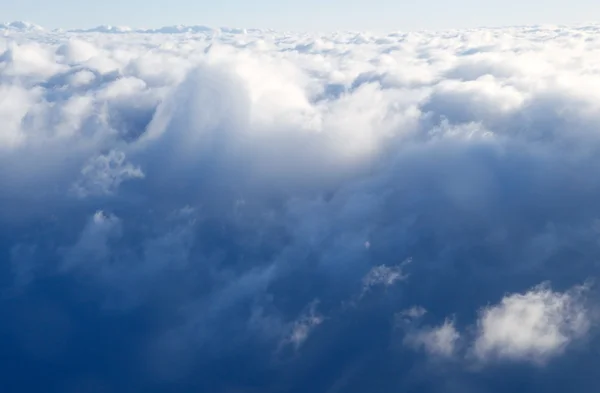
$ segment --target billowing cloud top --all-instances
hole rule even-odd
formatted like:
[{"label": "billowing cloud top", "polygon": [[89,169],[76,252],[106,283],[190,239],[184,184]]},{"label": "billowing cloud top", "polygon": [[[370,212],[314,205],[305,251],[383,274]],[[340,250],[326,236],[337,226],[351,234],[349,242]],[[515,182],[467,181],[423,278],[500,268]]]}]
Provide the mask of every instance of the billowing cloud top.
[{"label": "billowing cloud top", "polygon": [[597,371],[598,293],[595,282],[600,256],[600,27],[594,26],[560,27],[555,26],[377,35],[367,33],[295,34],[268,31],[178,26],[145,30],[109,27],[77,31],[50,31],[19,21],[0,26],[0,255],[2,274],[0,306],[0,390],[26,392],[352,392],[595,392],[600,381]]}]

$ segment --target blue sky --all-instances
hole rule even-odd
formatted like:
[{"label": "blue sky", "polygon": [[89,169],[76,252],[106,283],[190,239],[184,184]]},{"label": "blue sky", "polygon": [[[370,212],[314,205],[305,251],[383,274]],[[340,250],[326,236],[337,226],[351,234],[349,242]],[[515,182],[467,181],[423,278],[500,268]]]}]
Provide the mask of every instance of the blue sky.
[{"label": "blue sky", "polygon": [[280,29],[306,30],[357,29],[441,29],[445,28],[512,25],[527,24],[589,22],[600,12],[600,2],[592,0],[575,0],[568,2],[561,0],[542,1],[498,0],[483,1],[469,0],[458,0],[450,2],[439,0],[427,0],[416,2],[400,2],[388,0],[333,0],[325,2],[317,0],[291,1],[261,0],[251,1],[239,0],[203,1],[181,0],[112,0],[98,1],[54,0],[50,8],[46,0],[0,0],[3,21],[28,20],[50,28],[61,27],[87,27],[105,24],[144,27],[155,27],[174,24],[201,24],[213,26],[248,27],[264,27]]}]

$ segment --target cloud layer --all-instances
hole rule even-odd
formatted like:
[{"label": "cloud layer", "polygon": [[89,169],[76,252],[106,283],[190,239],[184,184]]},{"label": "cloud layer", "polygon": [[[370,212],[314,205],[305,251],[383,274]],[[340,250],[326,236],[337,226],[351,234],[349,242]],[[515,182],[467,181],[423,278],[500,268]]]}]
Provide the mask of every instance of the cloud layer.
[{"label": "cloud layer", "polygon": [[340,33],[326,35],[178,26],[147,30],[106,27],[76,31],[47,31],[36,25],[20,22],[0,25],[0,258],[2,262],[0,345],[4,351],[0,372],[1,390],[30,392],[368,392],[413,391],[425,392],[594,391],[600,380],[593,366],[597,360],[597,289],[600,225],[599,135],[600,28],[596,26],[551,26],[442,32]]}]

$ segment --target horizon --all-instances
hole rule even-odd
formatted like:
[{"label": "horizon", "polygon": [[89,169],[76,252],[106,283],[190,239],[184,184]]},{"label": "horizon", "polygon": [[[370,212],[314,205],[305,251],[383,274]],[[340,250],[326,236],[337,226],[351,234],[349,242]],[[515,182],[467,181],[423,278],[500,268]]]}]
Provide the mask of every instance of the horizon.
[{"label": "horizon", "polygon": [[[249,26],[227,25],[213,25],[201,23],[187,24],[180,23],[159,25],[139,25],[111,24],[83,25],[75,27],[49,27],[31,20],[12,20],[0,22],[0,27],[18,30],[23,27],[38,28],[47,31],[62,31],[72,33],[85,33],[89,32],[104,33],[161,33],[160,29],[177,28],[204,28],[208,31],[223,29],[250,31],[266,31],[290,33],[324,34],[337,33],[369,33],[376,34],[400,32],[405,33],[441,33],[453,31],[492,30],[502,30],[536,28],[546,29],[559,28],[576,28],[600,25],[600,20],[592,20],[568,23],[542,23],[494,25],[485,25],[469,27],[451,27],[439,29],[416,29],[412,30],[394,29],[370,29],[358,30],[354,29],[328,30],[284,30]],[[109,30],[104,31],[98,30],[104,28]]]},{"label": "horizon", "polygon": [[600,15],[600,4],[590,0],[572,0],[567,7],[559,7],[555,3],[561,0],[545,1],[537,0],[525,3],[518,0],[493,0],[483,3],[470,0],[455,0],[452,4],[438,0],[428,0],[418,3],[398,3],[387,0],[372,0],[368,2],[357,0],[346,1],[336,0],[327,4],[321,4],[318,0],[292,1],[259,0],[250,3],[239,0],[225,0],[219,3],[185,0],[145,0],[131,0],[127,1],[109,0],[99,3],[68,0],[55,0],[50,8],[44,0],[23,0],[16,2],[7,2],[3,7],[3,19],[8,20],[28,20],[51,29],[73,29],[106,25],[115,26],[150,27],[180,25],[198,25],[261,29],[301,31],[374,30],[423,30],[436,31],[452,29],[536,25],[567,25],[588,23],[590,16]]}]

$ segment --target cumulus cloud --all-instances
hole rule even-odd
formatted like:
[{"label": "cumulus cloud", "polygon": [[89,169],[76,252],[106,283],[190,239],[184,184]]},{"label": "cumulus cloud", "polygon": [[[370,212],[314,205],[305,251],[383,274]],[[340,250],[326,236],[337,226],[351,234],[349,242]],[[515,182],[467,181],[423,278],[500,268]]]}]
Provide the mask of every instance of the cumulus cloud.
[{"label": "cumulus cloud", "polygon": [[550,357],[560,354],[572,341],[582,337],[587,333],[590,327],[590,321],[588,313],[580,298],[582,288],[577,288],[569,292],[563,293],[554,292],[546,285],[541,285],[523,294],[515,294],[504,297],[500,304],[486,308],[482,312],[478,322],[478,334],[473,347],[475,356],[484,361],[491,358],[508,359],[524,359],[536,362],[544,362]]},{"label": "cumulus cloud", "polygon": [[[0,362],[0,384],[4,390],[69,392],[102,387],[106,391],[417,392],[504,392],[527,387],[531,392],[594,391],[600,379],[589,365],[597,362],[596,288],[580,284],[597,277],[600,240],[599,119],[598,99],[600,46],[598,25],[478,29],[469,31],[311,34],[190,26],[145,29],[103,26],[94,29],[49,31],[25,22],[0,25],[0,258],[1,263],[0,342],[8,362]],[[58,334],[48,335],[39,326],[56,326]]]},{"label": "cumulus cloud", "polygon": [[[495,362],[529,362],[538,366],[545,366],[550,359],[564,353],[570,344],[587,336],[594,321],[594,312],[586,306],[585,294],[590,290],[590,285],[579,285],[563,293],[552,291],[548,282],[537,285],[524,293],[506,295],[498,304],[490,305],[479,310],[479,318],[461,334],[457,329],[455,319],[446,318],[440,326],[419,326],[427,312],[423,307],[415,306],[396,314],[396,326],[406,332],[403,341],[405,345],[417,350],[422,350],[434,357],[450,357],[454,355],[464,356],[464,361],[476,361],[480,367],[488,367]],[[468,341],[469,348],[460,348],[458,343]]]}]

